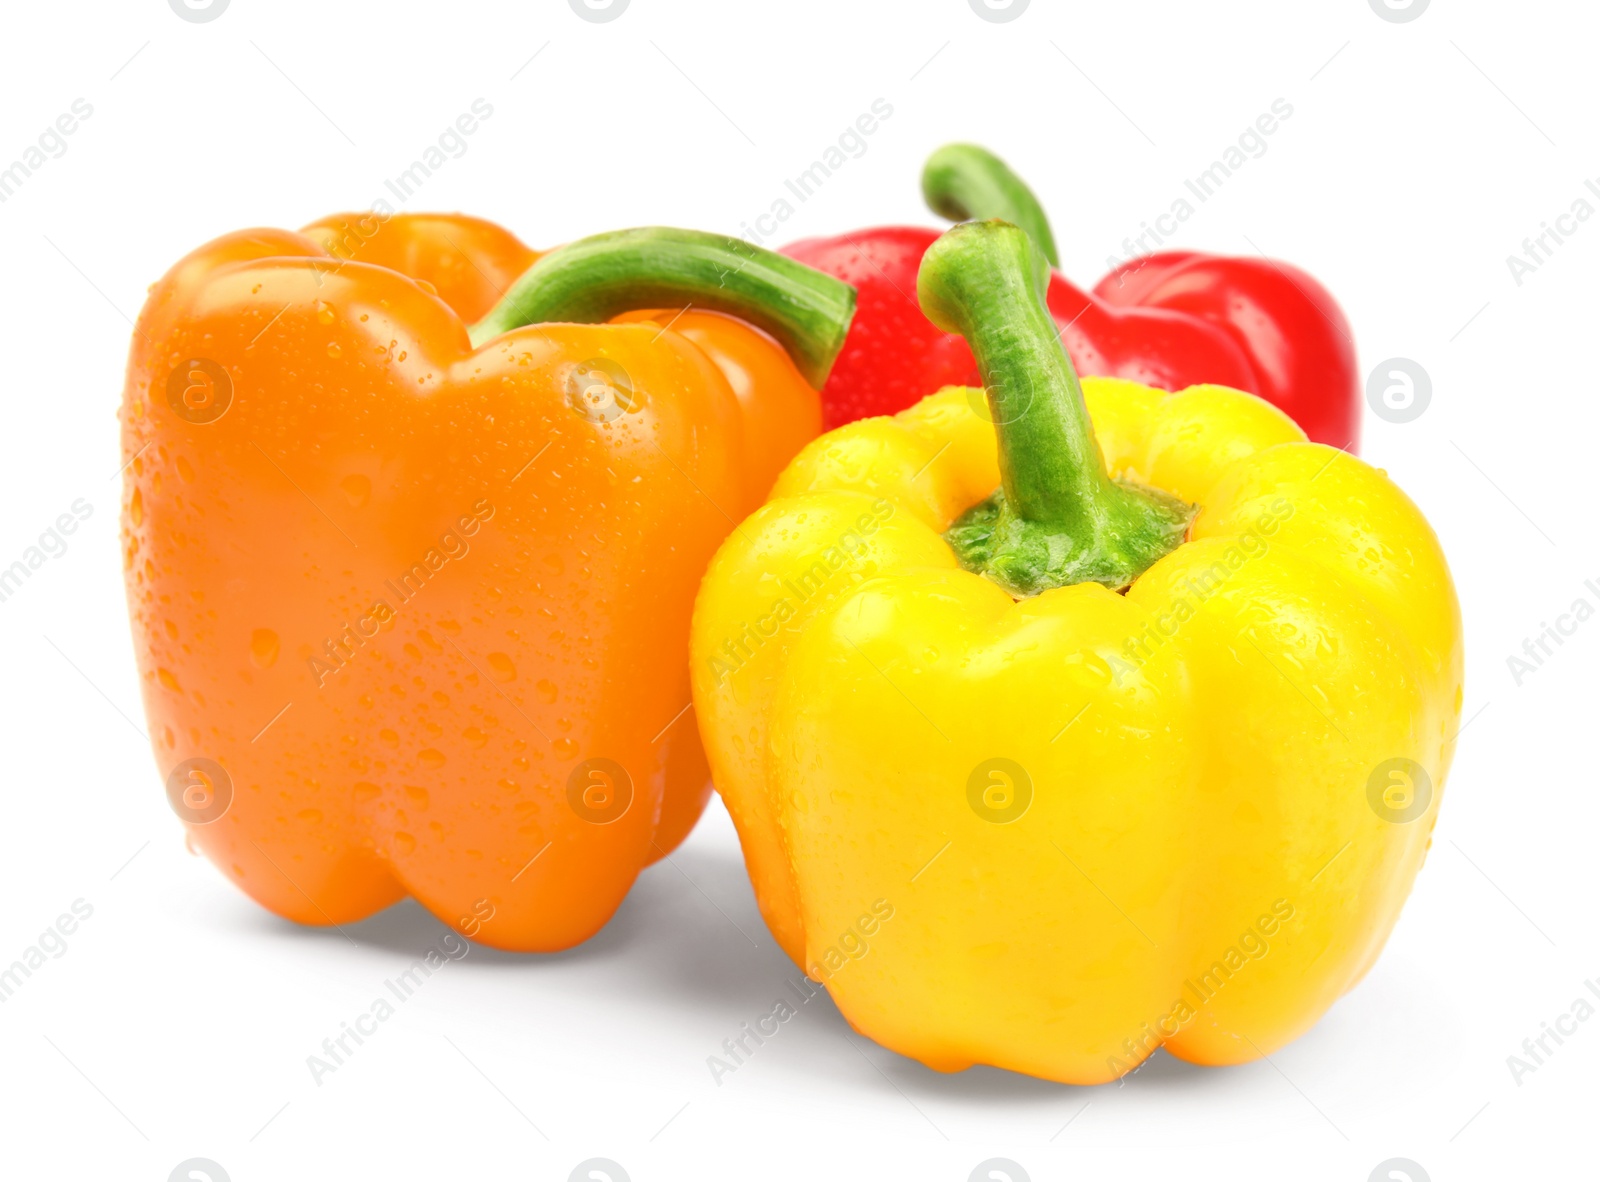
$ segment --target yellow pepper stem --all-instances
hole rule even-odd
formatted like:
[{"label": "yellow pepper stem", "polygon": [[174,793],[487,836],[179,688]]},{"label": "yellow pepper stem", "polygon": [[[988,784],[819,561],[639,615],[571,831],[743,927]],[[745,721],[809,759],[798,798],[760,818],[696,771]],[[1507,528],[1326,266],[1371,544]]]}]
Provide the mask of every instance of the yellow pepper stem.
[{"label": "yellow pepper stem", "polygon": [[1026,232],[1008,222],[995,220],[959,224],[926,251],[918,277],[918,295],[924,312],[938,328],[965,336],[977,360],[996,433],[1003,488],[959,517],[944,535],[965,567],[990,578],[1020,598],[1061,586],[1090,581],[1121,589],[1183,541],[1195,508],[1164,493],[1110,479],[1094,437],[1078,379],[1045,303],[1049,266]]}]

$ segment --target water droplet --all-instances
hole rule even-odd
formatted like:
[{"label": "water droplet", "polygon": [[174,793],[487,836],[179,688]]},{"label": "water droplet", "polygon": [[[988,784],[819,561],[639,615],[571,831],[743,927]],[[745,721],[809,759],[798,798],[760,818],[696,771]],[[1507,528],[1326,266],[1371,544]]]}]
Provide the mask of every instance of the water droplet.
[{"label": "water droplet", "polygon": [[565,759],[573,758],[578,753],[579,745],[575,740],[569,737],[562,737],[553,741],[552,746],[557,755]]},{"label": "water droplet", "polygon": [[324,301],[318,300],[314,305],[316,317],[319,323],[326,326],[335,323],[335,312],[331,304]]},{"label": "water droplet", "polygon": [[359,474],[353,474],[345,477],[339,482],[339,486],[353,507],[362,507],[369,501],[371,493],[371,481],[367,476]]},{"label": "water droplet", "polygon": [[396,746],[399,738],[397,732],[389,728],[382,728],[379,733],[380,739],[386,744],[390,746]]},{"label": "water droplet", "polygon": [[330,358],[337,359],[342,356],[342,350],[338,343],[334,342],[330,342],[327,347],[327,354]]},{"label": "water droplet", "polygon": [[1074,664],[1071,671],[1076,675],[1074,679],[1092,688],[1110,685],[1114,677],[1114,671],[1109,663],[1096,652],[1084,652],[1081,661]]},{"label": "water droplet", "polygon": [[381,795],[381,790],[378,785],[368,782],[357,782],[354,786],[354,794],[357,801],[364,802],[373,800]]},{"label": "water droplet", "polygon": [[279,636],[272,630],[263,628],[252,631],[250,642],[250,653],[253,663],[260,668],[270,668],[277,659],[280,647]]},{"label": "water droplet", "polygon": [[438,295],[437,288],[430,282],[424,279],[414,279],[417,286],[421,288],[429,294],[436,296]]},{"label": "water droplet", "polygon": [[509,682],[516,678],[516,669],[509,656],[502,652],[490,652],[486,659],[490,669],[498,681]]},{"label": "water droplet", "polygon": [[477,726],[470,726],[463,731],[463,737],[475,748],[480,749],[486,745],[488,738],[487,733]]},{"label": "water droplet", "polygon": [[157,669],[159,680],[164,687],[174,692],[182,692],[181,687],[175,674],[163,666]]},{"label": "water droplet", "polygon": [[558,690],[555,684],[547,679],[541,679],[536,684],[535,688],[541,700],[547,704],[552,704],[557,700]]},{"label": "water droplet", "polygon": [[321,822],[323,817],[322,811],[316,809],[309,808],[298,811],[297,818],[309,824],[316,824]]},{"label": "water droplet", "polygon": [[394,836],[394,847],[400,854],[411,854],[416,848],[416,838],[407,832],[396,832]]},{"label": "water droplet", "polygon": [[427,748],[419,752],[418,759],[426,768],[435,769],[442,767],[446,761],[444,754],[435,748]]},{"label": "water droplet", "polygon": [[430,798],[427,789],[419,786],[411,785],[406,785],[404,789],[406,795],[418,808],[428,808]]},{"label": "water droplet", "polygon": [[176,461],[176,468],[181,480],[187,483],[193,482],[195,474],[192,466],[185,458],[180,456]]},{"label": "water droplet", "polygon": [[139,527],[143,520],[143,509],[142,490],[136,487],[131,498],[129,508],[130,519],[134,527]]}]

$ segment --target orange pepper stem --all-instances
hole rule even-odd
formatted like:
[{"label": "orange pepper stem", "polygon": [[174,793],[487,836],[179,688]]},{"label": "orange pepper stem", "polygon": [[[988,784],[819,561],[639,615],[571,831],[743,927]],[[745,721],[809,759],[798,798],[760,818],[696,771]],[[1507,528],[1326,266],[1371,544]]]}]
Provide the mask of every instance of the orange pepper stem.
[{"label": "orange pepper stem", "polygon": [[488,315],[469,330],[475,347],[505,332],[531,324],[554,322],[602,323],[624,312],[644,308],[687,307],[727,313],[768,332],[784,347],[808,382],[820,390],[846,337],[856,307],[853,287],[793,260],[731,237],[698,231],[655,227],[605,233],[580,240],[543,256],[521,276]]}]

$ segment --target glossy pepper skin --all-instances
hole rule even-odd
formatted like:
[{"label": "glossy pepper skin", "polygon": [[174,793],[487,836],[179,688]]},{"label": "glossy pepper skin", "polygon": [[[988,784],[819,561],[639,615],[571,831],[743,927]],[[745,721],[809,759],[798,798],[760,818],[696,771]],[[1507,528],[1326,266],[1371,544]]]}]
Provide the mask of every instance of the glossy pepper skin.
[{"label": "glossy pepper skin", "polygon": [[[182,259],[152,290],[134,335],[123,407],[125,573],[136,652],[159,772],[183,779],[189,759],[212,760],[224,770],[222,786],[191,780],[227,807],[215,820],[179,808],[194,845],[262,906],[305,924],[344,924],[411,894],[447,923],[501,949],[550,950],[572,946],[606,922],[642,866],[668,853],[690,830],[709,794],[705,761],[687,706],[686,644],[693,593],[712,549],[770,481],[774,457],[797,450],[817,425],[816,394],[779,343],[746,322],[711,311],[602,323],[633,303],[612,274],[612,307],[569,308],[566,318],[600,323],[545,323],[599,262],[627,253],[636,279],[653,274],[641,255],[683,248],[686,231],[613,235],[575,271],[563,262],[585,242],[539,257],[498,226],[459,216],[400,216],[381,222],[331,218],[300,233],[257,229],[224,236]],[[768,318],[752,302],[782,286],[747,247],[712,241],[746,269],[748,310],[799,349],[817,385],[848,319],[848,290],[818,275],[825,313]],[[675,294],[709,308],[718,301],[655,276],[643,307]],[[799,304],[810,290],[801,268],[791,267]]]},{"label": "glossy pepper skin", "polygon": [[[947,388],[895,416],[853,423],[812,442],[781,477],[770,501],[720,547],[697,599],[692,645],[695,703],[716,783],[736,824],[764,918],[787,954],[828,989],[855,1029],[942,1072],[984,1063],[1072,1084],[1102,1083],[1134,1068],[1159,1046],[1195,1064],[1237,1064],[1271,1053],[1309,1028],[1375,961],[1427,850],[1460,716],[1462,661],[1459,609],[1445,560],[1428,522],[1382,472],[1306,437],[1281,411],[1239,390],[1202,385],[1171,394],[1119,379],[1073,377],[1043,305],[1045,266],[1016,228],[987,222],[957,227],[926,256],[921,300],[935,321],[976,341],[987,392]],[[1000,572],[1061,551],[1090,552],[1110,493],[1150,512],[1102,541],[1112,551],[1175,503],[1197,507],[1185,536],[1117,592],[1120,575],[1019,596],[999,585]],[[1021,525],[1013,567],[968,570],[949,539],[997,487]],[[1076,447],[1094,470],[1050,466]]]},{"label": "glossy pepper skin", "polygon": [[[463,214],[397,214],[380,223],[371,213],[332,215],[306,226],[300,231],[337,259],[380,265],[426,284],[468,324],[481,320],[543,253],[526,246],[509,231],[489,221]],[[740,405],[743,455],[749,500],[744,509],[760,504],[788,460],[821,431],[819,396],[799,374],[785,352],[770,337],[729,316],[714,311],[692,308],[629,311],[612,318],[617,322],[651,322],[666,325],[710,356],[734,391]]]},{"label": "glossy pepper skin", "polygon": [[[1355,451],[1359,434],[1361,394],[1351,330],[1335,300],[1316,280],[1297,268],[1265,258],[1216,256],[1191,252],[1167,252],[1130,259],[1087,292],[1053,272],[1046,299],[1075,365],[1081,374],[1119,377],[1171,391],[1202,383],[1222,384],[1257,394],[1289,414],[1314,441]],[[970,351],[959,335],[943,333],[921,316],[915,297],[917,270],[926,249],[940,236],[937,230],[897,225],[793,243],[783,252],[856,286],[861,306],[838,364],[823,392],[825,426],[831,428],[868,416],[896,413],[945,385],[977,382]],[[960,144],[943,147],[930,158],[923,179],[924,193],[934,211],[955,218],[1007,217],[1032,233],[1053,267],[1057,261],[1047,222],[1033,194],[1001,161],[982,149]]]}]

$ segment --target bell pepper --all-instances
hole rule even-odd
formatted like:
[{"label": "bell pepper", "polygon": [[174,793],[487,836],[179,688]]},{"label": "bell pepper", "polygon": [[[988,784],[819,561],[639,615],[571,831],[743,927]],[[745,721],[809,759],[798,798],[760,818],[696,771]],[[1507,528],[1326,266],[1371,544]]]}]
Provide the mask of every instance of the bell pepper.
[{"label": "bell pepper", "polygon": [[194,845],[262,906],[305,924],[346,924],[408,896],[490,945],[515,950],[563,949],[591,935],[612,914],[642,866],[667,854],[690,830],[710,793],[704,755],[688,711],[687,630],[697,581],[721,537],[762,498],[777,471],[820,427],[816,393],[848,325],[854,294],[842,283],[730,238],[669,229],[602,234],[539,257],[502,229],[472,218],[333,218],[298,233],[264,228],[223,236],[182,259],[151,291],[134,333],[122,410],[124,574],[155,760]]},{"label": "bell pepper", "polygon": [[357,262],[381,266],[400,273],[431,289],[469,325],[485,317],[509,287],[542,255],[494,222],[462,214],[403,213],[382,217],[375,213],[349,213],[329,216],[303,227],[301,232],[339,262]]},{"label": "bell pepper", "polygon": [[[1124,262],[1087,292],[1053,272],[1046,299],[1075,365],[1081,374],[1120,377],[1172,391],[1204,382],[1253,392],[1288,413],[1316,442],[1357,450],[1362,394],[1349,325],[1333,298],[1316,280],[1294,266],[1265,258],[1165,252]],[[824,421],[829,429],[863,417],[898,412],[945,385],[974,383],[977,374],[970,351],[959,335],[942,332],[920,315],[914,298],[918,265],[939,231],[900,225],[793,243],[783,252],[852,284],[858,289],[860,311],[823,394]],[[1058,262],[1047,218],[1032,191],[999,159],[982,148],[954,143],[936,151],[925,164],[923,193],[932,210],[953,220],[999,216],[1029,231],[1053,268]]]},{"label": "bell pepper", "polygon": [[826,988],[855,1029],[942,1072],[982,1063],[1078,1085],[1105,1082],[1133,1069],[1159,1046],[1195,1064],[1236,1064],[1269,1054],[1310,1027],[1378,956],[1427,850],[1460,717],[1462,674],[1460,614],[1446,562],[1428,522],[1385,474],[1340,450],[1313,443],[1283,412],[1251,394],[1208,384],[1169,393],[1116,378],[1077,378],[1047,306],[1048,266],[1022,229],[994,220],[955,227],[924,255],[917,290],[931,323],[970,342],[985,390],[946,388],[897,415],[851,423],[809,444],[779,479],[770,501],[719,548],[698,597],[691,641],[695,702],[715,782],[735,823],[765,921],[792,960]]}]

